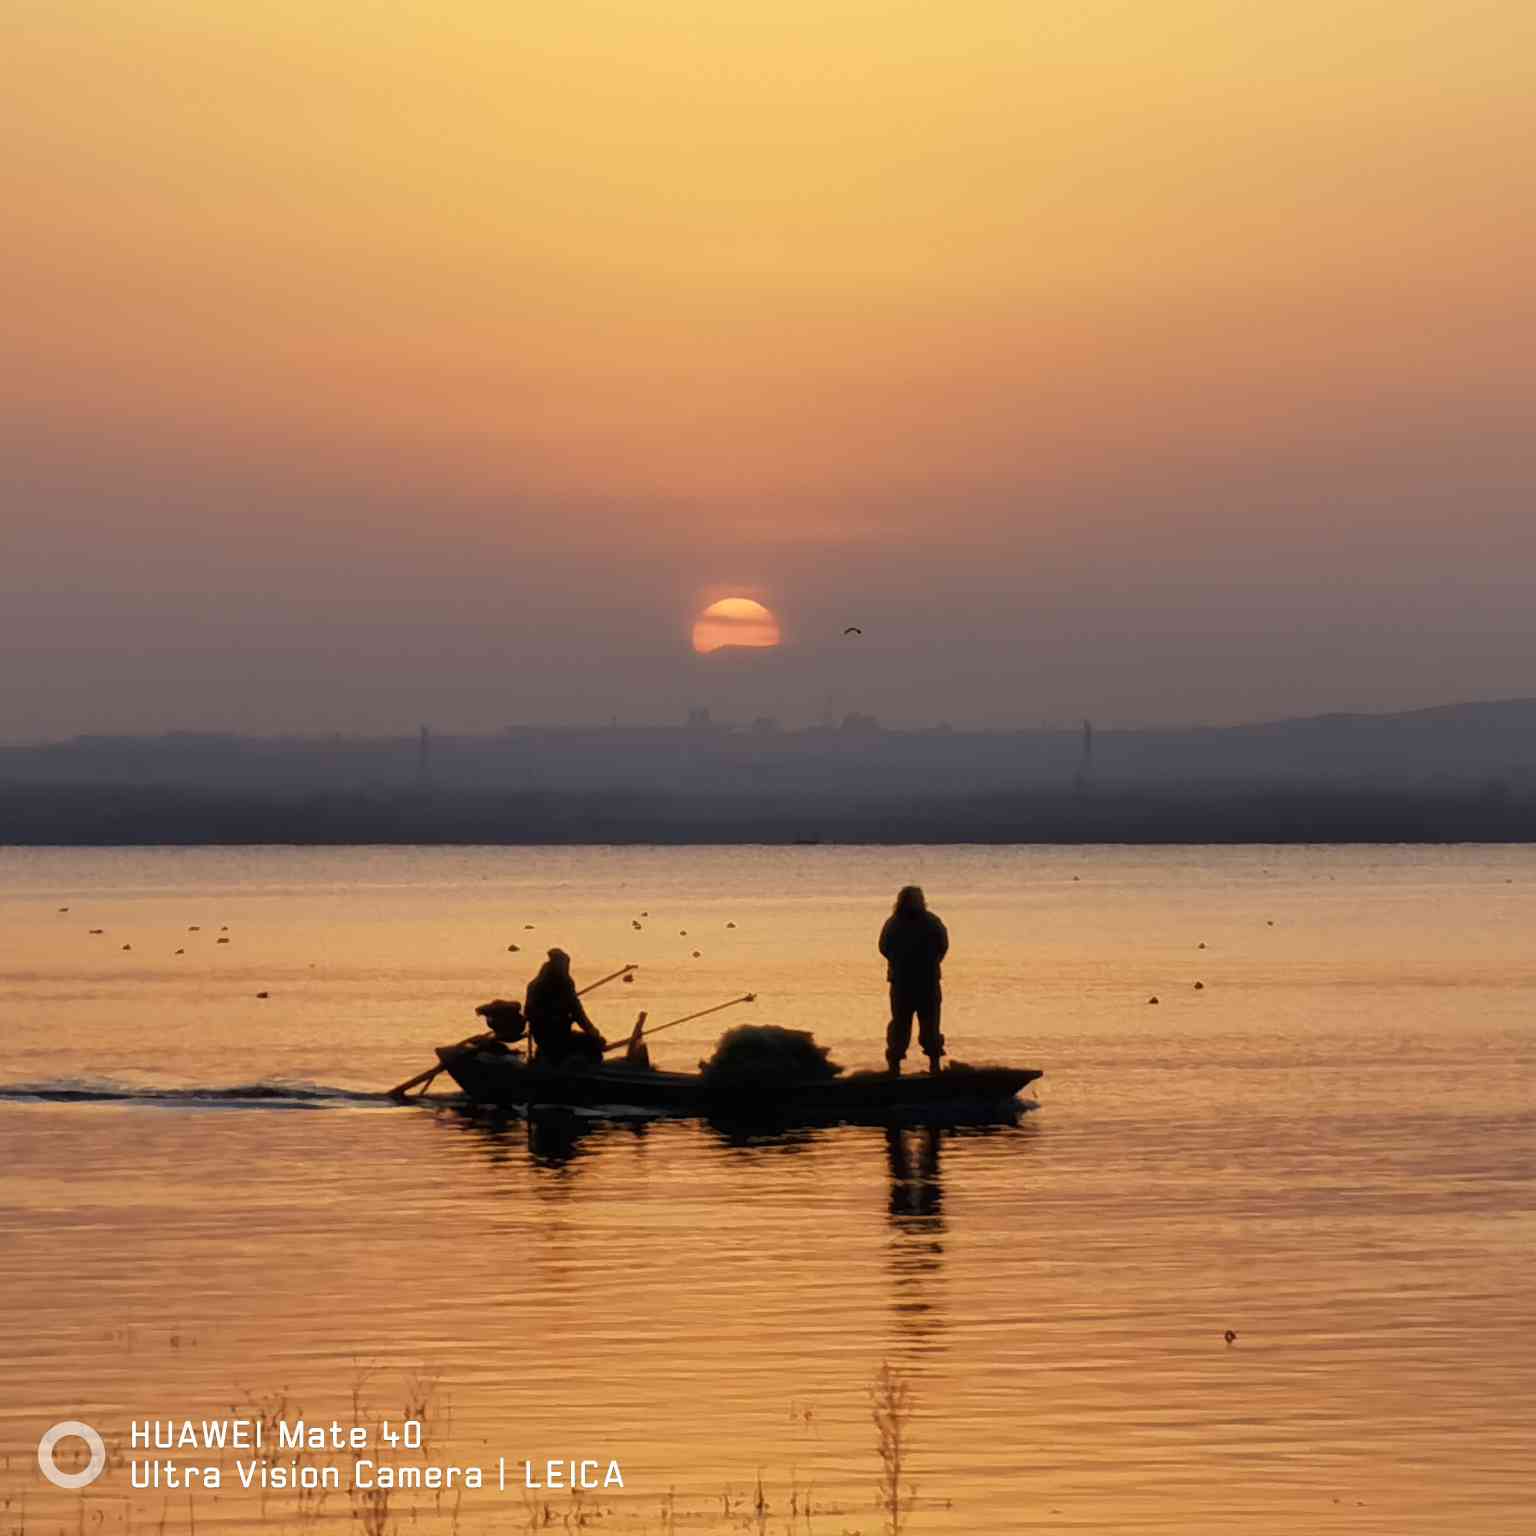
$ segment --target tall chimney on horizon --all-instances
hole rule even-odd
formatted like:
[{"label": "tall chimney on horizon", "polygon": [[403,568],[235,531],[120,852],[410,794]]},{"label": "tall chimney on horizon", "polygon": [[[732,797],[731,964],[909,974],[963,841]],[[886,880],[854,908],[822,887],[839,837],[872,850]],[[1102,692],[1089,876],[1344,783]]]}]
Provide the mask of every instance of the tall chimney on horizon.
[{"label": "tall chimney on horizon", "polygon": [[1079,764],[1074,776],[1074,790],[1080,794],[1086,793],[1092,786],[1093,731],[1090,720],[1084,719],[1082,723],[1082,751]]},{"label": "tall chimney on horizon", "polygon": [[422,724],[419,730],[418,752],[416,776],[416,786],[418,791],[425,792],[431,789],[430,732],[428,725]]}]

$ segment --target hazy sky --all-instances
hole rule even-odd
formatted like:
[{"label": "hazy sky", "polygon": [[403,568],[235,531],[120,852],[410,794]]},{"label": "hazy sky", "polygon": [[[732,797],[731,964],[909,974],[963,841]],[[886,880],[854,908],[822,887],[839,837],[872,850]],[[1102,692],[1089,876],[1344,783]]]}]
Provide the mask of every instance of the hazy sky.
[{"label": "hazy sky", "polygon": [[[663,0],[224,0],[10,0],[0,27],[0,294],[0,738],[193,727],[307,731],[493,727],[513,720],[672,719],[697,702],[724,714],[868,709],[893,722],[1192,721],[1536,693],[1536,9],[1526,0]],[[693,657],[688,638],[698,609],[731,592],[769,604],[786,637],[777,655]]]}]

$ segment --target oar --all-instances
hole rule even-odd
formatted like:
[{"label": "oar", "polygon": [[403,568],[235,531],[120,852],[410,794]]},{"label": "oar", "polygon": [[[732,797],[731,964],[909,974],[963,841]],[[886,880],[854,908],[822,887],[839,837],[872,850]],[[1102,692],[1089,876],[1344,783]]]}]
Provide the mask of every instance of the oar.
[{"label": "oar", "polygon": [[755,994],[748,993],[717,1005],[678,1018],[642,1031],[638,1031],[630,1036],[610,1043],[604,1047],[605,1052],[627,1047],[642,1040],[647,1040],[655,1034],[692,1020],[713,1014],[741,1003],[755,1001]]},{"label": "oar", "polygon": [[[414,1076],[389,1091],[389,1096],[396,1099],[405,1099],[409,1090],[420,1084],[423,1095],[433,1079],[445,1069],[440,1064]],[[579,989],[577,996],[584,995],[613,980],[637,969],[639,965],[631,963]],[[484,1036],[478,1034],[458,1042],[457,1048],[469,1045]]]},{"label": "oar", "polygon": [[[420,1084],[423,1095],[432,1081],[445,1069],[440,1062],[437,1066],[426,1070],[398,1085],[389,1091],[389,1096],[403,1102],[408,1096],[408,1091]],[[484,1037],[484,1033],[461,1040],[453,1049],[465,1047]]]}]

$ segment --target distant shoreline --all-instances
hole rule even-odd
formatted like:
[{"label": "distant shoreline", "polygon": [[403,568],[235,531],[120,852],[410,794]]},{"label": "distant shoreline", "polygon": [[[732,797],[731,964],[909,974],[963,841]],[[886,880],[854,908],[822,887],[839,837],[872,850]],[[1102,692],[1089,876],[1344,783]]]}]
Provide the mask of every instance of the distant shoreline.
[{"label": "distant shoreline", "polygon": [[1421,844],[1536,842],[1536,794],[1497,783],[1408,789],[1333,785],[1099,787],[1090,793],[1026,791],[960,795],[777,798],[750,794],[694,796],[622,792],[405,792],[389,789],[267,795],[123,784],[51,785],[0,783],[0,846],[333,846],[1062,845]]}]

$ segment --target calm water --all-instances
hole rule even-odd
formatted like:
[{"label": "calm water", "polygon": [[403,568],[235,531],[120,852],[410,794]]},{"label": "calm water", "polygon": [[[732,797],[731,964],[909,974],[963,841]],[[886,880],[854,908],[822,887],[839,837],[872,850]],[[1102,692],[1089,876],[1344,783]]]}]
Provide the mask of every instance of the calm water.
[{"label": "calm water", "polygon": [[[825,849],[0,851],[0,1352],[0,1527],[12,1533],[275,1527],[343,1530],[356,1511],[342,1492],[315,1511],[286,1493],[133,1491],[122,1452],[130,1419],[217,1416],[287,1394],[290,1414],[400,1420],[408,1400],[426,1401],[430,1461],[618,1457],[626,1487],[600,1494],[396,1493],[383,1521],[396,1532],[548,1529],[875,1532],[884,1528],[869,1387],[884,1361],[909,1385],[907,1531],[1497,1532],[1530,1530],[1536,1414],[1531,1255],[1536,1232],[1536,849]],[[571,949],[580,981],[636,960],[638,981],[595,993],[592,1012],[611,1036],[645,1007],[656,1022],[753,989],[758,1004],[660,1037],[659,1064],[691,1065],[726,1024],[751,1019],[810,1027],[847,1067],[878,1064],[884,1015],[874,936],[897,884],[918,878],[952,929],[945,1024],[955,1056],[1044,1067],[1038,1107],[1017,1126],[964,1134],[835,1129],[739,1143],[700,1125],[485,1124],[442,1103],[402,1110],[374,1097],[475,1027],[474,1003],[519,991],[548,943]],[[86,1494],[56,1492],[36,1474],[35,1442],[53,1421],[94,1422],[116,1454]]]}]

